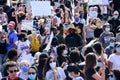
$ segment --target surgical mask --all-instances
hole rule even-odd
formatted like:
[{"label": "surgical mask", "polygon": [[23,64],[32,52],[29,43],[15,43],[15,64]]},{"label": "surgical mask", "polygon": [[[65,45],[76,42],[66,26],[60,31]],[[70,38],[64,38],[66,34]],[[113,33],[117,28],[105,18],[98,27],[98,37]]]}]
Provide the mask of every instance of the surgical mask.
[{"label": "surgical mask", "polygon": [[26,39],[28,38],[24,38],[24,41],[28,40]]},{"label": "surgical mask", "polygon": [[36,31],[32,31],[32,34],[36,34]]},{"label": "surgical mask", "polygon": [[110,75],[109,80],[115,80],[117,79],[113,76],[111,76]]},{"label": "surgical mask", "polygon": [[116,19],[118,18],[118,15],[114,15],[113,18]]},{"label": "surgical mask", "polygon": [[28,77],[30,80],[35,80],[36,76],[36,74],[29,74]]},{"label": "surgical mask", "polygon": [[103,66],[102,65],[102,62],[98,62],[97,65],[99,67]]},{"label": "surgical mask", "polygon": [[28,67],[26,66],[22,66],[22,68],[21,68],[23,72],[27,72],[28,71]]},{"label": "surgical mask", "polygon": [[112,47],[114,47],[114,43],[112,42],[110,42],[109,46]]},{"label": "surgical mask", "polygon": [[105,27],[105,31],[109,32],[110,30],[111,29],[107,27],[106,29]]},{"label": "surgical mask", "polygon": [[56,62],[52,62],[49,64],[52,69],[56,68]]},{"label": "surgical mask", "polygon": [[79,22],[80,20],[79,16],[78,18],[77,16],[75,19],[75,22]]},{"label": "surgical mask", "polygon": [[69,72],[68,76],[73,79],[74,78]]},{"label": "surgical mask", "polygon": [[66,55],[68,53],[67,49],[66,51],[65,49],[63,53]]},{"label": "surgical mask", "polygon": [[116,48],[117,52],[120,52],[120,47],[118,47]]}]

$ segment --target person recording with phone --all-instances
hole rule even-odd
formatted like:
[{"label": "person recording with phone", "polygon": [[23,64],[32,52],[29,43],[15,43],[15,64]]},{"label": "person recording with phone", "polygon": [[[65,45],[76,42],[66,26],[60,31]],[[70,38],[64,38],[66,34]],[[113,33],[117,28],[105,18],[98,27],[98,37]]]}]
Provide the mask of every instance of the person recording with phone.
[{"label": "person recording with phone", "polygon": [[0,64],[1,66],[3,62],[4,64],[5,59],[6,61],[7,55],[6,45],[9,44],[8,35],[7,37],[6,31],[5,33],[3,29],[1,32],[0,30]]}]

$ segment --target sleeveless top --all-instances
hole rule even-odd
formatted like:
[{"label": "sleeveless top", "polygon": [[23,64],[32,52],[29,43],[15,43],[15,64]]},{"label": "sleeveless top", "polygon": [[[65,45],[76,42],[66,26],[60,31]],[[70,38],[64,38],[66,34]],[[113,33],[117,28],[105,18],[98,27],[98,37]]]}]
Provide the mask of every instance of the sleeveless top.
[{"label": "sleeveless top", "polygon": [[90,27],[86,26],[86,38],[93,38],[94,36],[94,30],[89,28]]}]

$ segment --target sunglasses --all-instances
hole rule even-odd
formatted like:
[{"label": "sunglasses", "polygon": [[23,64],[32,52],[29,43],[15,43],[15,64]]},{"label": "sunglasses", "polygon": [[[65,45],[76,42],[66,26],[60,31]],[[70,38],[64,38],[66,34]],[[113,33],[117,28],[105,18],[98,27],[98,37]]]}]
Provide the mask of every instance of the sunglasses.
[{"label": "sunglasses", "polygon": [[55,60],[51,61],[48,63],[57,62]]},{"label": "sunglasses", "polygon": [[33,75],[37,73],[33,72],[30,72],[27,74],[32,74]]},{"label": "sunglasses", "polygon": [[17,72],[19,71],[17,70],[9,70],[10,73]]}]

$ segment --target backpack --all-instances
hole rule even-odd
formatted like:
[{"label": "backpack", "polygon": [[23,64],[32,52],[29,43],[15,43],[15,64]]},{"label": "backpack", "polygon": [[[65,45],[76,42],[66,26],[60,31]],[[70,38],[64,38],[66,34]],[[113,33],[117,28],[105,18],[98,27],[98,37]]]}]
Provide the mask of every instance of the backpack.
[{"label": "backpack", "polygon": [[37,34],[36,35],[34,38],[31,34],[30,36],[31,42],[32,52],[36,52],[40,50],[39,49],[41,45],[40,41],[39,40],[39,36],[41,35]]}]

